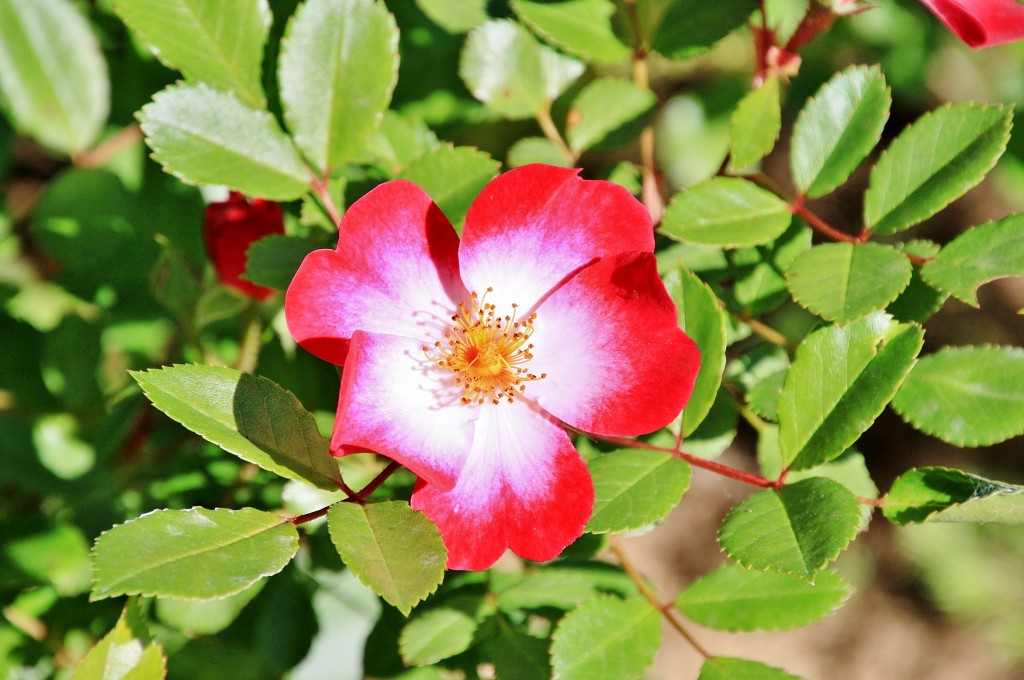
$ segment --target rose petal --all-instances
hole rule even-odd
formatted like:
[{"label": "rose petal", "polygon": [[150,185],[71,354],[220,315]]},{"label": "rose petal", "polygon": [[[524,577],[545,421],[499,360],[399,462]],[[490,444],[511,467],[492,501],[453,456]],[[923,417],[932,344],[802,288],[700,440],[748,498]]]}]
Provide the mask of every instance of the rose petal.
[{"label": "rose petal", "polygon": [[625,251],[652,251],[654,243],[650,214],[627,190],[611,182],[579,179],[579,171],[543,165],[527,165],[507,172],[489,183],[473,203],[467,215],[459,256],[463,280],[469,289],[481,293],[489,287],[495,288],[490,300],[503,310],[516,301],[523,310],[529,309],[571,272],[598,258]]},{"label": "rose petal", "polygon": [[678,327],[677,311],[657,273],[655,257],[649,253],[626,253],[601,261],[581,271],[539,306],[534,324],[534,357],[527,366],[531,373],[548,375],[526,386],[525,395],[563,421],[586,432],[611,435],[638,435],[663,427],[679,414],[690,396],[700,362],[699,352],[694,342]]},{"label": "rose petal", "polygon": [[486,404],[480,407],[472,448],[454,488],[446,491],[429,484],[419,484],[412,497],[412,506],[423,511],[439,528],[448,550],[448,568],[453,569],[480,570],[488,568],[509,548],[522,557],[539,561],[552,559],[581,534],[593,508],[594,492],[588,470],[563,430],[549,415],[536,410],[524,399],[514,403]]},{"label": "rose petal", "polygon": [[427,359],[422,349],[422,342],[402,337],[356,331],[352,337],[348,360],[343,375],[331,449],[337,454],[365,451],[373,451],[388,456],[439,487],[449,488],[453,485],[470,451],[473,440],[473,425],[480,412],[459,402],[463,392],[454,387],[454,374]]},{"label": "rose petal", "polygon": [[378,186],[352,205],[341,220],[337,250],[317,250],[306,257],[288,289],[284,303],[290,334],[308,351],[328,361],[344,365],[352,332],[360,330],[422,338],[426,328],[443,323],[465,296],[458,274],[457,254],[458,238],[450,223],[422,189],[407,181],[394,181]]},{"label": "rose petal", "polygon": [[979,48],[1017,40],[1024,39],[1024,6],[1014,0],[921,0],[923,4],[955,34],[968,45],[974,48]]}]

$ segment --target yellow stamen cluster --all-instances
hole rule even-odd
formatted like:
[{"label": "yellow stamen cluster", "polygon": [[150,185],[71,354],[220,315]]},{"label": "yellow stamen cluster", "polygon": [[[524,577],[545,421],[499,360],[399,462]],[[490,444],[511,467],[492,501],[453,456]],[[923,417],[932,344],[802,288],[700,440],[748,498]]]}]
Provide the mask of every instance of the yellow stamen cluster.
[{"label": "yellow stamen cluster", "polygon": [[512,315],[498,316],[494,305],[486,302],[487,293],[493,292],[489,287],[482,297],[472,292],[469,303],[460,303],[459,312],[450,318],[454,323],[444,334],[444,339],[422,348],[429,360],[456,373],[455,384],[464,391],[461,402],[466,404],[490,402],[497,405],[503,399],[510,403],[525,391],[525,383],[545,378],[546,374],[535,375],[526,369],[525,364],[534,357],[531,351],[534,345],[528,342],[534,330],[535,313],[522,320],[516,317],[517,304],[512,304]]}]

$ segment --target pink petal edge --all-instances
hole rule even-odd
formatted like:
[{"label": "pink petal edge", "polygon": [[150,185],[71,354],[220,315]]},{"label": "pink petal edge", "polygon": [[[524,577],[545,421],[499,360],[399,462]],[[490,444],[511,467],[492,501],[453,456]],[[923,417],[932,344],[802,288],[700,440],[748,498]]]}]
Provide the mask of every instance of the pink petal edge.
[{"label": "pink petal edge", "polygon": [[924,5],[966,44],[976,49],[1018,40],[1024,39],[1024,6],[1014,0],[920,0]]}]

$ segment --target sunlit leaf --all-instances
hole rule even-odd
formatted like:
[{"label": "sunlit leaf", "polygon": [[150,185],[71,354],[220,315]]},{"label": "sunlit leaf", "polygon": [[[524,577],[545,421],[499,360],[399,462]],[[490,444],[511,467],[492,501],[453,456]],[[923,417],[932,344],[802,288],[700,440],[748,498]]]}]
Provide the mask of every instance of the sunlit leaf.
[{"label": "sunlit leaf", "polygon": [[909,374],[893,401],[893,407],[907,422],[922,431],[959,446],[973,446],[990,445],[1024,433],[1024,392],[1020,389],[1024,382],[1024,349],[1005,346],[970,346],[943,348],[922,358]]},{"label": "sunlit leaf", "polygon": [[223,598],[202,601],[161,598],[156,601],[156,614],[160,621],[189,635],[212,635],[229,626],[256,595],[261,591],[265,581],[258,581],[256,584],[238,593]]},{"label": "sunlit leaf", "polygon": [[532,0],[513,0],[511,4],[518,17],[528,26],[546,40],[567,52],[589,61],[612,62],[622,61],[630,56],[630,50],[616,34],[611,21],[616,9],[612,0],[565,0],[557,3],[539,2]]},{"label": "sunlit leaf", "polygon": [[220,0],[216,2],[196,2],[192,0],[114,0],[114,9],[127,25],[137,32],[162,62],[170,68],[180,70],[189,80],[200,81],[222,90],[234,92],[240,99],[256,107],[264,106],[264,98],[261,79],[263,50],[271,25],[271,10],[266,0]]},{"label": "sunlit leaf", "polygon": [[446,607],[440,607],[431,610],[411,620],[402,630],[399,640],[399,648],[403,659],[407,665],[429,665],[458,654],[466,650],[472,642],[478,624],[469,616],[460,610]]},{"label": "sunlit leaf", "polygon": [[730,120],[731,153],[730,158],[730,166],[733,171],[739,171],[756,163],[769,153],[775,145],[781,129],[781,116],[779,96],[779,81],[777,77],[770,77],[758,88],[751,90],[739,103]]},{"label": "sunlit leaf", "polygon": [[295,525],[275,514],[248,508],[238,510],[193,508],[186,510],[158,510],[112,528],[99,536],[93,549],[94,583],[91,599],[95,600],[127,594],[169,597],[183,599],[209,599],[223,597],[240,592],[262,578],[279,572],[294,556],[298,548],[298,535]]},{"label": "sunlit leaf", "polygon": [[603,141],[607,135],[650,110],[658,101],[652,91],[638,87],[629,80],[617,78],[602,78],[590,82],[575,99],[568,115],[567,132],[569,145],[575,152],[581,152]]},{"label": "sunlit leaf", "polygon": [[111,631],[90,650],[72,676],[70,680],[162,680],[166,675],[166,661],[162,647],[157,643],[138,637],[129,624],[127,611],[129,604],[125,612]]},{"label": "sunlit leaf", "polygon": [[848,68],[837,74],[818,91],[802,110],[794,127],[790,159],[794,182],[801,192],[812,197],[823,196],[845,182],[878,142],[889,113],[891,96],[879,66]]},{"label": "sunlit leaf", "polygon": [[836,557],[855,537],[860,519],[859,505],[853,493],[830,479],[815,477],[776,489],[762,491],[737,504],[723,521],[718,534],[719,542],[726,553],[745,567],[782,573],[813,581],[816,573]]},{"label": "sunlit leaf", "polygon": [[443,143],[411,163],[399,174],[398,178],[412,181],[425,190],[453,224],[461,225],[472,202],[487,183],[498,174],[501,165],[486,153],[470,147],[458,147]]},{"label": "sunlit leaf", "polygon": [[947,105],[922,117],[902,132],[883,154],[872,170],[864,202],[864,217],[866,226],[880,233],[893,233],[918,223],[934,214],[981,181],[992,168],[1005,149],[1011,125],[1011,110],[1007,107],[968,103]]},{"label": "sunlit leaf", "polygon": [[599,456],[588,463],[595,489],[594,512],[585,530],[596,533],[617,532],[640,528],[662,520],[676,505],[690,484],[690,468],[685,462],[671,455],[655,451],[637,450],[622,450]]},{"label": "sunlit leaf", "polygon": [[370,0],[308,0],[301,5],[292,19],[282,43],[278,74],[285,119],[298,145],[323,175],[341,166],[362,151],[388,106],[398,73],[398,34],[394,20],[383,4]]},{"label": "sunlit leaf", "polygon": [[675,197],[667,208],[661,230],[666,235],[678,240],[732,247],[754,245],[768,242],[785,232],[792,219],[788,204],[773,194],[744,179],[723,177],[716,177],[686,190]]},{"label": "sunlit leaf", "polygon": [[793,675],[781,669],[757,661],[728,657],[711,657],[704,662],[697,680],[802,680],[797,676]]},{"label": "sunlit leaf", "polygon": [[852,595],[852,588],[841,576],[827,569],[816,572],[813,583],[773,572],[765,572],[748,569],[739,564],[731,563],[708,574],[689,585],[677,598],[676,605],[687,617],[704,626],[727,631],[786,630],[803,626],[823,618],[839,608]]},{"label": "sunlit leaf", "polygon": [[642,598],[625,600],[609,597],[600,597],[584,603],[563,618],[554,633],[551,651],[554,672],[553,677],[561,680],[590,679],[598,677],[608,680],[632,680],[640,676],[652,662],[660,643],[661,634],[660,613]]},{"label": "sunlit leaf", "polygon": [[436,526],[420,512],[412,509],[406,502],[385,501],[360,504],[342,502],[332,505],[328,513],[328,524],[332,541],[348,568],[367,586],[383,599],[407,615],[415,605],[435,590],[443,578],[448,555]]},{"label": "sunlit leaf", "polygon": [[1024,524],[1024,487],[993,481],[955,469],[935,467],[910,469],[896,480],[883,500],[882,510],[887,518],[899,524],[927,522],[954,522]]}]

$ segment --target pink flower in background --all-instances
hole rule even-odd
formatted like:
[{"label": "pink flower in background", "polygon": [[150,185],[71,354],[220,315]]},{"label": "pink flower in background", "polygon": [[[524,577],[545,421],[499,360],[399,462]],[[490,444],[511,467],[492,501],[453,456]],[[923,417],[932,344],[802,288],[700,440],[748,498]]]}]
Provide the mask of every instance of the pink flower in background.
[{"label": "pink flower in background", "polygon": [[1015,0],[920,0],[923,4],[955,34],[968,45],[974,48],[979,48],[1017,40],[1024,39],[1024,6]]},{"label": "pink flower in background", "polygon": [[259,198],[249,200],[241,193],[231,192],[227,201],[207,204],[204,214],[204,240],[207,252],[222,284],[230,287],[255,300],[264,301],[276,291],[240,278],[247,270],[247,249],[255,242],[267,235],[284,233],[283,213],[279,204]]},{"label": "pink flower in background", "polygon": [[419,475],[411,503],[437,523],[449,552],[450,569],[486,569],[509,548],[526,559],[549,560],[580,535],[592,512],[594,489],[588,472],[561,423],[594,434],[632,436],[662,428],[676,417],[690,396],[699,363],[697,346],[678,328],[677,311],[656,271],[651,216],[624,188],[607,182],[581,180],[575,171],[536,164],[513,170],[489,183],[468,212],[461,243],[450,223],[422,189],[406,181],[385,182],[351,206],[341,222],[338,249],[314,251],[304,260],[286,294],[285,311],[291,333],[302,346],[323,359],[345,366],[332,444],[335,454],[372,450],[392,458]]}]

